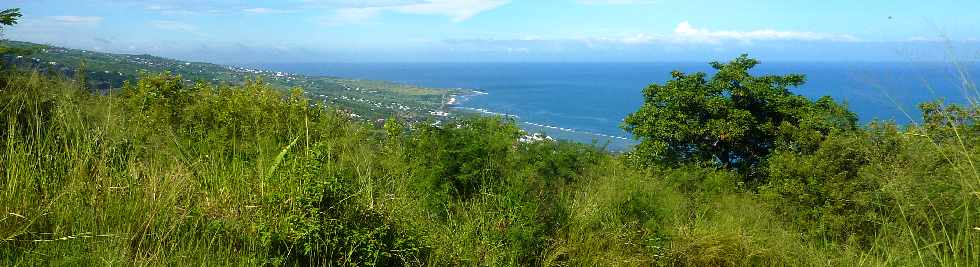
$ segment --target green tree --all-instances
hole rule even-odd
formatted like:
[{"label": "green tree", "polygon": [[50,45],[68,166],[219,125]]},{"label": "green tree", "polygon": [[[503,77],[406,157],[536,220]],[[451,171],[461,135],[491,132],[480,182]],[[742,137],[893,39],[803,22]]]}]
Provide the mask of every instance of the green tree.
[{"label": "green tree", "polygon": [[711,62],[712,67],[717,71],[709,80],[703,72],[688,74],[677,71],[672,72],[672,79],[664,84],[652,84],[644,90],[644,105],[626,118],[622,127],[641,141],[629,157],[632,162],[644,166],[654,163],[673,165],[687,163],[707,164],[741,171],[749,177],[758,177],[759,166],[776,147],[803,152],[815,150],[823,136],[837,130],[850,130],[856,128],[856,116],[827,96],[815,102],[790,92],[789,88],[804,85],[805,77],[801,74],[752,76],[748,71],[760,62],[744,54],[728,63]]},{"label": "green tree", "polygon": [[[0,11],[0,40],[2,40],[2,34],[5,26],[12,26],[17,24],[18,20],[22,15],[18,8],[13,8]],[[24,51],[9,48],[1,44],[0,45],[0,55],[11,53],[21,53]]]},{"label": "green tree", "polygon": [[[0,25],[11,26],[17,23],[19,18],[23,15],[20,12],[19,8],[15,8],[11,9],[7,9],[0,12]],[[0,27],[1,30],[4,27]]]}]

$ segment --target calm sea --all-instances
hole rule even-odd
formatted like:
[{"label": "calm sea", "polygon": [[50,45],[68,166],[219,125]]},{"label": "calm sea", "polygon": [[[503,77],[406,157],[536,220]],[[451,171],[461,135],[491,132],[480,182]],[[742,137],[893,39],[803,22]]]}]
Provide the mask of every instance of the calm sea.
[{"label": "calm sea", "polygon": [[[555,137],[589,143],[609,144],[609,148],[615,150],[625,149],[635,143],[628,134],[619,128],[623,118],[640,107],[642,103],[641,90],[651,83],[661,83],[669,79],[671,70],[713,72],[706,63],[371,63],[365,64],[303,63],[299,64],[263,64],[264,68],[303,74],[392,81],[428,87],[475,89],[487,94],[471,97],[461,104],[462,108],[512,115],[528,131],[545,133]],[[965,102],[964,87],[960,69],[969,77],[980,74],[980,64],[969,64],[962,68],[956,68],[948,63],[762,63],[753,70],[757,74],[780,74],[799,73],[807,75],[807,84],[792,90],[812,98],[828,95],[847,103],[863,122],[875,120],[894,120],[902,124],[918,118],[917,103],[942,98],[950,102]]]}]

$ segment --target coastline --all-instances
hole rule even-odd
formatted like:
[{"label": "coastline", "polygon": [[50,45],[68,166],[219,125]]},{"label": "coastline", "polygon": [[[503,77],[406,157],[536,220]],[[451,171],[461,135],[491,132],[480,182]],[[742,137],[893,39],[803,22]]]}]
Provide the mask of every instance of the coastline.
[{"label": "coastline", "polygon": [[562,140],[581,143],[588,144],[583,137],[592,137],[591,143],[596,144],[605,142],[607,147],[613,143],[614,150],[621,151],[627,150],[637,143],[635,140],[627,136],[620,136],[592,131],[567,127],[546,123],[535,122],[522,120],[519,115],[493,111],[486,108],[465,106],[466,102],[475,97],[491,95],[490,93],[478,90],[471,89],[455,88],[454,90],[464,91],[466,93],[450,95],[444,103],[448,109],[457,110],[462,112],[475,113],[481,116],[494,116],[512,119],[526,132],[530,135],[539,135],[543,134],[549,140]]}]

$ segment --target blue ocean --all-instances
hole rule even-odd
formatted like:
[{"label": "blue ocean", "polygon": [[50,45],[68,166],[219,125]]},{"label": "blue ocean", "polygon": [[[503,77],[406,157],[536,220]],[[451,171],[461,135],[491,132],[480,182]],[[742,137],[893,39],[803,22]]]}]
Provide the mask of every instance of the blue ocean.
[{"label": "blue ocean", "polygon": [[[612,150],[624,150],[636,143],[629,134],[619,128],[622,119],[642,105],[642,89],[652,83],[662,83],[668,80],[672,71],[712,73],[712,68],[706,63],[674,63],[369,63],[359,64],[333,63],[263,64],[263,68],[302,74],[391,81],[427,87],[472,89],[487,93],[468,97],[458,108],[481,111],[493,114],[503,114],[516,119],[521,126],[531,132],[541,132],[557,138],[607,146]],[[788,62],[764,63],[752,70],[756,74],[783,74],[798,73],[806,75],[808,83],[792,91],[813,98],[828,95],[845,102],[865,123],[875,120],[892,120],[902,124],[916,121],[920,116],[917,105],[922,102],[941,99],[951,102],[965,102],[968,96],[976,98],[978,93],[969,82],[980,70],[980,64],[972,63],[966,64],[906,62],[851,63],[833,62]]]}]

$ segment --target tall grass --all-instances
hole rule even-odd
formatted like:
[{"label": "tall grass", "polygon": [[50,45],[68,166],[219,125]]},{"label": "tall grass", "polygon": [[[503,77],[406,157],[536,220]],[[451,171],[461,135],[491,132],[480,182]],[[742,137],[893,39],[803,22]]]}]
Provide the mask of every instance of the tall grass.
[{"label": "tall grass", "polygon": [[[980,156],[979,138],[980,128],[980,92],[969,76],[969,72],[963,63],[954,60],[953,65],[960,83],[965,105],[947,104],[940,101],[923,104],[924,120],[922,124],[914,124],[906,130],[908,136],[918,149],[914,151],[918,157],[931,156],[935,160],[944,160],[945,168],[909,177],[901,172],[893,176],[894,190],[888,190],[897,201],[902,219],[898,226],[905,229],[905,241],[911,241],[920,265],[937,264],[945,266],[966,266],[980,262],[980,224],[977,220],[980,209],[980,171],[977,167]],[[909,166],[892,166],[897,169]]]},{"label": "tall grass", "polygon": [[980,153],[976,106],[936,109],[924,124],[901,129],[893,124],[875,124],[860,131],[829,137],[817,152],[806,154],[779,153],[770,160],[770,185],[749,189],[730,171],[694,166],[643,170],[627,167],[618,156],[593,147],[563,142],[518,143],[521,132],[514,123],[494,118],[465,119],[437,127],[388,121],[383,128],[349,119],[344,113],[312,103],[298,89],[284,93],[259,81],[247,81],[243,86],[190,85],[169,74],[147,75],[107,95],[91,94],[72,80],[7,69],[0,76],[0,265],[562,265],[687,266],[804,265],[808,266],[899,265],[975,266],[980,261],[979,176],[974,166]]}]

